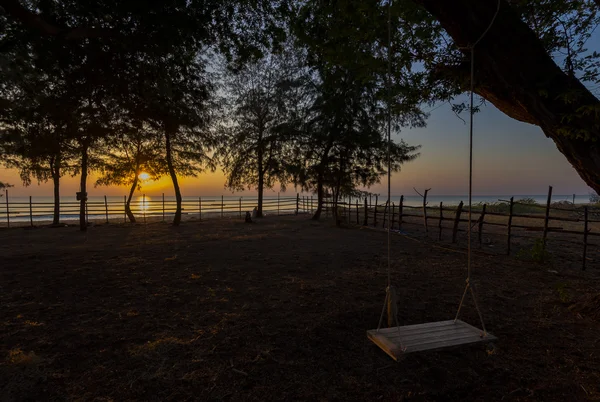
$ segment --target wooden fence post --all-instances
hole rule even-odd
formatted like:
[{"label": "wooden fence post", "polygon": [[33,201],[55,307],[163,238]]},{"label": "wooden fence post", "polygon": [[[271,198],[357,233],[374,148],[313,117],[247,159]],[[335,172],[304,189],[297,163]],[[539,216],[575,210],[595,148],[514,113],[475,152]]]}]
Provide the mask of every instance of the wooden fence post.
[{"label": "wooden fence post", "polygon": [[587,249],[588,229],[588,208],[586,205],[584,208],[584,236],[583,253],[583,257],[582,270],[586,270]]},{"label": "wooden fence post", "polygon": [[296,208],[295,215],[298,215],[299,210],[299,206],[300,198],[299,193],[297,193],[296,204]]},{"label": "wooden fence post", "polygon": [[105,194],[104,198],[105,208],[105,214],[106,222],[108,225],[109,221],[108,206],[107,200],[107,196]]},{"label": "wooden fence post", "polygon": [[127,221],[126,207],[127,201],[127,196],[124,196],[124,223],[128,222]]},{"label": "wooden fence post", "polygon": [[143,212],[143,216],[144,224],[146,224],[146,197],[144,193],[143,195],[142,206]]},{"label": "wooden fence post", "polygon": [[439,233],[438,240],[441,241],[442,239],[442,231],[443,213],[443,202],[440,202],[440,206],[439,221],[438,228],[439,226]]},{"label": "wooden fence post", "polygon": [[29,196],[29,203],[30,221],[30,226],[33,227],[33,219],[32,202],[32,196]]},{"label": "wooden fence post", "polygon": [[[384,211],[383,220],[382,229],[385,229],[386,227],[386,219],[388,211],[388,207],[389,201],[386,201],[385,208],[384,206]],[[389,226],[389,221],[388,224]]]},{"label": "wooden fence post", "polygon": [[426,233],[428,233],[427,211],[426,209],[427,201],[426,202],[429,189],[425,189],[423,199],[423,210],[424,224]]},{"label": "wooden fence post", "polygon": [[392,213],[391,223],[391,227],[392,231],[394,229],[395,215],[395,203],[392,203],[391,209]]},{"label": "wooden fence post", "polygon": [[365,196],[364,203],[364,214],[363,225],[366,226],[368,225],[368,204],[367,199]]},{"label": "wooden fence post", "polygon": [[375,202],[374,217],[374,227],[377,227],[377,211],[378,197],[376,194],[375,198]]},{"label": "wooden fence post", "polygon": [[359,212],[359,206],[358,197],[355,201],[356,205],[356,224],[358,225],[360,224],[359,219],[360,221]]},{"label": "wooden fence post", "polygon": [[346,205],[347,207],[347,223],[350,224],[351,222],[351,211],[352,213],[351,206],[351,198],[352,197],[348,196]]},{"label": "wooden fence post", "polygon": [[548,196],[547,201],[545,215],[544,223],[543,240],[543,248],[545,249],[546,245],[548,229],[549,221],[550,206],[551,202],[552,190],[552,186],[549,186]]},{"label": "wooden fence post", "polygon": [[241,220],[242,216],[242,197],[240,197],[239,200],[239,217]]},{"label": "wooden fence post", "polygon": [[225,217],[224,216],[224,199],[222,194],[221,199],[221,218]]},{"label": "wooden fence post", "polygon": [[486,211],[486,204],[483,204],[482,209],[482,211],[479,220],[478,232],[479,246],[481,249],[482,245],[482,239],[483,227]]},{"label": "wooden fence post", "polygon": [[456,241],[458,230],[461,215],[463,206],[463,202],[461,201],[458,206],[456,212],[453,228],[452,241],[452,243],[456,243]]},{"label": "wooden fence post", "polygon": [[278,191],[277,206],[277,214],[279,217],[280,213],[280,194]]},{"label": "wooden fence post", "polygon": [[86,225],[89,225],[89,218],[88,203],[86,199],[85,206],[85,217]]},{"label": "wooden fence post", "polygon": [[201,216],[202,204],[201,197],[199,197],[199,221],[202,221],[202,214]]},{"label": "wooden fence post", "polygon": [[399,215],[398,219],[399,221],[398,226],[398,230],[401,230],[402,223],[403,217],[403,203],[404,197],[402,194],[400,198],[399,209]]},{"label": "wooden fence post", "polygon": [[166,194],[162,193],[162,221],[165,222],[165,195]]},{"label": "wooden fence post", "polygon": [[511,228],[513,215],[514,197],[511,197],[509,207],[509,214],[507,230],[507,255],[510,255],[511,243]]},{"label": "wooden fence post", "polygon": [[9,194],[8,190],[5,190],[6,211],[6,215],[7,227],[10,228],[10,219],[9,200]]}]

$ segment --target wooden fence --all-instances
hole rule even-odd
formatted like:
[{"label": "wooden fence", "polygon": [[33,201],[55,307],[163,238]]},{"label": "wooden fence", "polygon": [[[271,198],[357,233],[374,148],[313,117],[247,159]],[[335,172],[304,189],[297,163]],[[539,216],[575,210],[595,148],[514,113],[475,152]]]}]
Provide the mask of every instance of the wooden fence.
[{"label": "wooden fence", "polygon": [[[405,205],[403,195],[397,204],[379,203],[378,196],[361,199],[346,200],[335,203],[329,200],[324,201],[324,213],[326,217],[333,215],[332,207],[337,207],[339,219],[358,225],[386,228],[401,231],[404,225],[416,225],[423,228],[427,236],[433,236],[441,241],[445,232],[450,232],[452,243],[456,243],[459,233],[468,231],[460,225],[471,225],[475,240],[482,246],[485,228],[493,227],[497,230],[488,234],[506,236],[506,253],[511,254],[512,238],[533,236],[516,236],[512,229],[519,229],[531,232],[540,232],[544,248],[550,233],[568,234],[581,237],[581,242],[575,243],[582,246],[582,270],[586,268],[589,247],[591,238],[600,236],[600,209],[592,206],[562,207],[551,204],[552,188],[550,186],[546,205],[524,204],[514,200],[499,200],[506,208],[506,212],[493,211],[498,205],[483,204],[474,206],[469,220],[467,208],[462,201],[456,206],[444,206],[442,202],[435,206],[428,206],[427,192],[423,194],[422,206]],[[183,215],[195,219],[234,217],[243,218],[246,211],[251,211],[257,204],[257,197],[243,197],[235,198],[215,197],[185,197],[182,203]],[[34,202],[31,196],[28,201],[12,202],[6,190],[0,218],[8,228],[13,224],[34,226],[52,220],[53,202]],[[317,200],[311,196],[297,194],[295,196],[264,198],[263,209],[266,214],[282,215],[287,214],[312,213],[316,210]],[[160,198],[143,196],[131,205],[133,214],[144,222],[150,219],[164,221],[175,212],[176,200],[167,200],[163,194]],[[105,196],[99,201],[89,201],[86,205],[86,219],[90,222],[128,221],[125,211],[126,197],[120,201],[110,200]],[[60,204],[61,221],[78,219],[79,201],[67,201]],[[576,229],[551,226],[551,222],[564,222],[577,225]],[[517,223],[514,219],[536,220],[542,225],[529,225]],[[538,214],[514,212],[518,207],[539,210]],[[449,221],[449,226],[442,224]]]},{"label": "wooden fence", "polygon": [[[600,237],[600,220],[600,208],[586,205],[578,207],[573,205],[569,207],[559,206],[551,204],[552,187],[549,187],[548,197],[545,205],[517,202],[513,197],[508,200],[499,200],[499,204],[482,204],[474,205],[469,220],[468,207],[462,201],[456,206],[444,206],[442,202],[435,206],[429,206],[427,200],[427,192],[423,196],[422,206],[406,206],[402,195],[398,204],[379,204],[376,196],[374,205],[371,198],[348,200],[337,203],[338,219],[353,224],[366,226],[379,227],[386,229],[389,225],[392,230],[402,231],[403,225],[418,225],[424,229],[426,236],[434,237],[441,242],[444,232],[449,232],[452,243],[456,243],[459,232],[468,232],[468,228],[461,228],[460,224],[472,225],[472,240],[478,242],[481,248],[486,227],[495,227],[495,232],[490,231],[490,235],[506,235],[506,254],[510,255],[514,237],[524,237],[541,240],[544,250],[550,233],[557,233],[581,236],[581,242],[575,243],[582,247],[582,269],[585,270],[588,257],[588,246],[592,245],[589,241],[590,237]],[[528,232],[540,232],[542,236],[516,236],[513,229],[521,229]],[[550,225],[554,222],[566,222],[579,225],[580,230]],[[324,208],[326,217],[332,215],[333,202],[327,201]],[[539,221],[542,225],[531,225],[514,222],[518,219]],[[539,213],[515,213],[516,208],[531,210],[539,210]],[[506,212],[498,212],[491,210],[500,206],[505,206]],[[449,226],[443,225],[443,222],[450,222]]]},{"label": "wooden fence", "polygon": [[[218,196],[216,197],[185,197],[182,203],[182,212],[184,216],[201,220],[206,218],[225,217],[236,217],[243,218],[246,211],[250,211],[257,206],[257,197],[232,197]],[[27,225],[32,226],[52,221],[54,202],[35,202],[32,197],[25,201],[11,201],[10,193],[6,190],[0,211],[0,224],[4,223],[6,227]],[[128,218],[125,212],[126,197],[120,200],[103,196],[86,202],[86,221],[91,222],[108,222],[122,221],[127,222]],[[131,204],[131,209],[136,218],[145,222],[150,219],[164,221],[175,213],[177,202],[173,199],[167,199],[163,193],[161,197],[138,197]],[[263,212],[267,214],[279,215],[305,213],[313,211],[316,206],[316,199],[311,196],[300,195],[283,197],[278,194],[277,198],[271,197],[263,199]],[[61,201],[60,208],[61,221],[73,221],[79,219],[80,201]]]}]

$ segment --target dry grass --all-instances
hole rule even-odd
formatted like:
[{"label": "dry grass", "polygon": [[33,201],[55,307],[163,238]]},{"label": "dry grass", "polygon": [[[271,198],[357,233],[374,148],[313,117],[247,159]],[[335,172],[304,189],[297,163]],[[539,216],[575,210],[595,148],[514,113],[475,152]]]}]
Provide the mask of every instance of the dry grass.
[{"label": "dry grass", "polygon": [[[500,338],[494,350],[476,347],[409,356],[399,365],[366,340],[365,330],[376,327],[386,289],[386,235],[378,231],[333,226],[330,222],[314,222],[300,217],[258,220],[253,226],[232,220],[187,223],[177,228],[164,224],[93,227],[84,237],[74,228],[0,231],[0,253],[4,256],[0,274],[2,315],[0,330],[0,398],[7,401],[36,400],[433,400],[453,401],[502,399],[558,401],[600,399],[600,353],[597,335],[600,325],[595,319],[597,270],[580,273],[577,262],[541,264],[480,252],[474,256],[474,278],[489,331]],[[392,236],[392,277],[401,301],[398,306],[401,323],[409,324],[447,319],[455,314],[465,275],[464,237],[455,246],[415,231],[412,237]],[[470,300],[461,317],[468,322],[479,322]],[[502,243],[489,243],[502,251]]]},{"label": "dry grass", "polygon": [[17,348],[16,349],[12,349],[8,351],[8,355],[5,361],[10,365],[35,366],[41,363],[42,359],[38,356],[32,351],[25,353],[21,349]]}]

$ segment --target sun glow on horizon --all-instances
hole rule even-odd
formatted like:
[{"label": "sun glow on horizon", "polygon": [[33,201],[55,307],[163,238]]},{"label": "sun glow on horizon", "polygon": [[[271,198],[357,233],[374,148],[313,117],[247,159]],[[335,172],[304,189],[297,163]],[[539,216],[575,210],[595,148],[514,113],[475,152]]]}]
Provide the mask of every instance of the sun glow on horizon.
[{"label": "sun glow on horizon", "polygon": [[150,179],[150,175],[147,173],[145,172],[143,172],[138,175],[139,179],[144,180],[148,180]]}]

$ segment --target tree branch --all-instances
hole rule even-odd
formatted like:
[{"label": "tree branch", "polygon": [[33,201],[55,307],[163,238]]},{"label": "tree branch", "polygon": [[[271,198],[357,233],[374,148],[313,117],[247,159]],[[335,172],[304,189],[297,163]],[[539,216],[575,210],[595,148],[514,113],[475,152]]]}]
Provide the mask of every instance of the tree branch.
[{"label": "tree branch", "polygon": [[59,27],[46,21],[39,15],[31,11],[20,4],[18,0],[0,0],[0,7],[6,13],[22,23],[26,28],[39,31],[42,35],[61,37],[67,40],[74,40],[86,38],[90,38],[110,36],[114,34],[114,30],[106,28],[80,27],[71,28]]},{"label": "tree branch", "polygon": [[[417,194],[423,198],[424,198],[424,195],[419,192],[414,186],[413,189]],[[427,189],[425,191],[427,192],[431,190],[431,188]]]},{"label": "tree branch", "polygon": [[[514,97],[503,89],[497,88],[491,83],[493,81],[484,76],[482,71],[477,71],[476,75],[477,79],[474,87],[475,93],[490,102],[503,113],[516,120],[530,124],[539,125],[539,123],[527,110],[523,105],[514,101]],[[470,88],[470,63],[466,58],[463,62],[457,65],[438,65],[433,74],[436,79],[448,80],[457,83],[461,89],[468,91]]]}]

